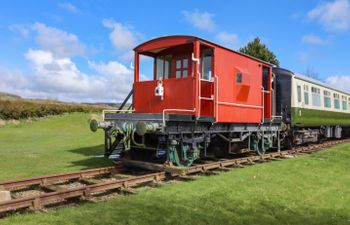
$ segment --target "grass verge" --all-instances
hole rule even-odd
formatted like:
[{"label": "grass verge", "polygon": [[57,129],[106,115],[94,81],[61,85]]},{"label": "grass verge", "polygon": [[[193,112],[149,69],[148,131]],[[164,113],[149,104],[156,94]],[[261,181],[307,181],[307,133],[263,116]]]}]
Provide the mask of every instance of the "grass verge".
[{"label": "grass verge", "polygon": [[49,174],[65,172],[111,165],[110,161],[103,158],[95,158],[96,155],[103,154],[103,132],[93,133],[90,131],[88,122],[89,114],[81,113],[72,113],[70,114],[62,115],[36,121],[30,124],[22,123],[18,125],[7,125],[4,127],[0,127],[0,180],[9,180]]},{"label": "grass verge", "polygon": [[[0,220],[0,224],[24,224],[28,225],[51,224],[67,225],[74,224],[204,224],[350,224],[350,144],[346,144],[313,154],[276,162],[255,165],[250,167],[224,172],[217,176],[199,177],[197,181],[177,183],[146,191],[130,196],[122,196],[107,202],[93,203],[87,203],[78,207],[66,208],[46,213],[31,213],[24,215],[16,215]],[[1,179],[6,179],[23,177],[95,167],[108,164],[102,159],[97,159],[92,156],[102,153],[102,134],[92,134],[88,131],[87,114],[74,114],[37,122],[21,127],[10,127],[0,128],[0,156],[7,159],[0,161],[1,168],[0,173]]]}]

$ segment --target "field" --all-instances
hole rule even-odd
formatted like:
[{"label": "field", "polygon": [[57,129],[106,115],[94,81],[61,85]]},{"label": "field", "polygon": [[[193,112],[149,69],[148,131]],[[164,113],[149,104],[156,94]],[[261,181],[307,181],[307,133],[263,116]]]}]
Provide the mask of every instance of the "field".
[{"label": "field", "polygon": [[[77,207],[71,207],[45,213],[31,213],[24,215],[15,215],[0,221],[0,224],[52,224],[184,224],[350,224],[350,144],[345,144],[313,154],[276,162],[260,164],[242,169],[237,169],[227,172],[223,172],[216,176],[201,176],[196,181],[168,184],[156,189],[148,190],[132,196],[122,196],[107,202],[93,203],[87,203]],[[33,122],[32,124],[10,125],[0,128],[0,180],[4,180],[91,168],[110,164],[106,159],[93,157],[102,153],[102,133],[91,133],[88,129],[88,114],[75,113]]]},{"label": "field", "polygon": [[27,177],[72,171],[83,169],[98,167],[105,165],[110,165],[110,161],[99,158],[95,158],[95,155],[101,155],[103,152],[103,132],[93,133],[90,131],[88,122],[89,114],[77,113],[73,113],[34,121],[30,124],[24,123],[17,125],[10,124],[0,128],[0,152],[1,156],[0,165],[0,180],[5,180],[23,178]]}]

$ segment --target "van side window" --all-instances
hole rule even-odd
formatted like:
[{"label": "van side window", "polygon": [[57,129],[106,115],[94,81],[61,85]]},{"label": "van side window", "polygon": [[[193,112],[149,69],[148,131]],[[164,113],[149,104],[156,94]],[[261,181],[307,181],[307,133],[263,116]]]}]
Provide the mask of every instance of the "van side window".
[{"label": "van side window", "polygon": [[240,72],[239,71],[236,75],[236,83],[242,83],[242,73]]}]

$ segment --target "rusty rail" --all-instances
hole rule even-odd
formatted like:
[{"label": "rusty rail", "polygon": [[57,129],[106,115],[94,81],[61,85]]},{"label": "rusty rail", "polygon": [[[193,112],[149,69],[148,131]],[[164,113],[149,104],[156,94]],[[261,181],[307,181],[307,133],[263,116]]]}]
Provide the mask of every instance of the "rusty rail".
[{"label": "rusty rail", "polygon": [[94,169],[84,170],[76,172],[67,173],[59,174],[44,176],[37,177],[26,179],[17,180],[11,181],[0,182],[0,185],[1,189],[9,190],[13,190],[13,189],[34,185],[46,185],[57,182],[62,180],[66,180],[81,179],[95,176],[118,172],[123,169],[121,166],[113,166],[109,167],[105,167]]},{"label": "rusty rail", "polygon": [[57,203],[63,202],[68,199],[79,197],[83,197],[87,198],[91,196],[92,193],[102,192],[123,187],[125,188],[137,185],[148,182],[164,180],[166,176],[165,172],[154,173],[135,177],[127,178],[114,181],[98,183],[99,184],[88,185],[84,187],[73,188],[44,194],[38,196],[16,199],[5,202],[0,203],[0,212],[14,211],[19,209],[28,208],[38,210],[45,206]]},{"label": "rusty rail", "polygon": [[[85,186],[50,192],[31,197],[21,198],[3,202],[0,202],[0,213],[18,210],[28,208],[35,210],[43,209],[43,207],[57,203],[61,203],[69,199],[80,197],[85,198],[89,198],[92,194],[104,192],[115,189],[132,187],[149,182],[156,182],[180,176],[180,174],[171,174],[164,172],[154,172],[149,174],[130,177],[94,184],[89,184]],[[305,147],[299,147],[295,149],[278,152],[274,152],[266,154],[263,156],[253,156],[242,158],[221,160],[200,165],[195,165],[188,168],[185,172],[185,174],[191,174],[209,171],[221,168],[239,166],[243,164],[253,164],[256,162],[267,161],[273,159],[286,157],[287,156],[314,152],[324,148],[349,141],[350,139],[344,140],[330,141],[326,143],[312,145]],[[107,167],[103,168],[82,171],[71,173],[48,176],[37,177],[32,179],[27,179],[0,183],[4,187],[7,189],[11,189],[31,185],[46,185],[50,183],[54,183],[58,181],[91,177],[116,172],[123,169],[120,167]]]}]

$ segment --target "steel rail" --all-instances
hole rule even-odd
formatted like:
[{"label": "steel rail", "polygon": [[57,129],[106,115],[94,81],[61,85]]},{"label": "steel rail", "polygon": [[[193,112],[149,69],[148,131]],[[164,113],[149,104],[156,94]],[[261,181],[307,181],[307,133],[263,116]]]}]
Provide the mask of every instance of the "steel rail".
[{"label": "steel rail", "polygon": [[136,177],[126,178],[114,181],[102,182],[97,184],[87,185],[83,187],[78,187],[64,190],[41,194],[41,195],[30,197],[16,199],[4,202],[0,202],[0,212],[5,212],[17,210],[27,208],[38,210],[45,206],[66,201],[67,200],[72,198],[83,197],[87,198],[91,196],[91,193],[103,192],[114,189],[132,187],[147,182],[164,180],[166,177],[166,172],[156,172],[158,173],[153,173]]},{"label": "steel rail", "polygon": [[120,172],[124,168],[121,166],[112,166],[110,167],[105,167],[80,171],[67,173],[57,174],[45,176],[41,176],[32,178],[17,180],[10,181],[0,182],[0,185],[1,189],[9,190],[13,190],[13,189],[34,185],[46,185],[57,182],[63,180],[81,179],[95,176],[107,174],[116,172]]},{"label": "steel rail", "polygon": [[[246,164],[255,164],[255,162],[262,162],[274,159],[279,158],[306,153],[312,153],[321,149],[343,143],[348,142],[350,139],[345,139],[343,140],[330,141],[322,144],[316,144],[304,147],[299,147],[295,149],[269,153],[262,156],[252,156],[241,158],[231,159],[227,159],[209,163],[196,165],[186,168],[183,174],[171,174],[164,172],[154,172],[149,174],[125,178],[93,184],[88,184],[82,187],[78,187],[41,194],[36,196],[21,198],[0,202],[0,213],[18,210],[28,208],[35,210],[39,210],[46,206],[64,202],[69,199],[76,198],[88,199],[92,194],[104,192],[115,189],[132,187],[149,182],[156,182],[177,177],[183,175],[187,175],[204,172],[221,168],[239,166]],[[40,184],[44,185],[53,182],[66,179],[85,178],[88,176],[95,176],[101,174],[111,173],[118,170],[118,167],[107,167],[82,171],[73,173],[61,174],[50,176],[46,176],[16,181],[6,182],[2,182],[1,184],[8,188],[21,187],[25,185]]]}]

